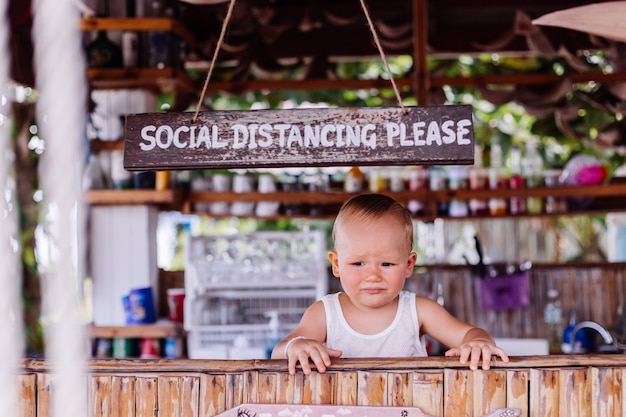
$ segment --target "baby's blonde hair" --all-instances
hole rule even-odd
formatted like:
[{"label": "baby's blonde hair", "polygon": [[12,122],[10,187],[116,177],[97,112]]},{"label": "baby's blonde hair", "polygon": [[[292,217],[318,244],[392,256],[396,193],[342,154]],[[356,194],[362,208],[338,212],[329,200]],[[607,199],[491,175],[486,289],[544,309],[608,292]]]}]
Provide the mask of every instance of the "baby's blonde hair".
[{"label": "baby's blonde hair", "polygon": [[335,245],[336,239],[336,232],[343,223],[348,220],[364,221],[375,220],[388,216],[399,220],[405,225],[405,236],[409,251],[413,248],[413,226],[411,214],[404,206],[394,199],[388,196],[381,194],[361,194],[350,199],[343,204],[335,220],[332,233],[333,245]]}]

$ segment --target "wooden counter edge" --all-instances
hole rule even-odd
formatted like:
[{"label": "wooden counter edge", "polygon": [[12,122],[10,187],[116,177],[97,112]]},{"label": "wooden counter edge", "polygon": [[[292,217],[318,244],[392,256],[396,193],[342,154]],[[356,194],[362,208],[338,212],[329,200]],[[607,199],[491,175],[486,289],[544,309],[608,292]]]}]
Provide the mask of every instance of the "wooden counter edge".
[{"label": "wooden counter edge", "polygon": [[[286,360],[220,360],[186,359],[92,359],[87,362],[88,372],[109,372],[113,371],[121,373],[152,372],[196,372],[200,373],[223,372],[239,372],[249,370],[278,372],[287,370]],[[499,360],[492,361],[492,369],[511,369],[577,367],[606,366],[626,367],[626,355],[614,354],[588,354],[582,355],[516,356],[507,363]],[[458,358],[436,357],[426,358],[375,358],[341,359],[335,360],[328,370],[328,372],[350,370],[389,370],[459,368],[468,368],[458,362]],[[21,368],[23,373],[34,372],[51,372],[53,364],[43,359],[24,359]]]}]

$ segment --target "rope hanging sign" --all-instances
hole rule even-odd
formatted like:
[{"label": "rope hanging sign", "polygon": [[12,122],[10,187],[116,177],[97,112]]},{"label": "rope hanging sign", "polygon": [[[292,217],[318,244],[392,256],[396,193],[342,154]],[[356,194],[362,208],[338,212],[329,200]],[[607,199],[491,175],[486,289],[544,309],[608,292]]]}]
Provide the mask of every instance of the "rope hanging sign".
[{"label": "rope hanging sign", "polygon": [[[158,170],[313,166],[388,165],[471,164],[474,158],[474,144],[471,107],[466,105],[404,107],[392,76],[391,83],[398,100],[399,108],[345,108],[199,112],[206,90],[235,2],[231,0],[195,113],[164,113],[129,115],[126,119],[126,136],[124,165],[127,170]],[[361,6],[386,69],[390,73],[386,58],[364,0],[360,0]]]},{"label": "rope hanging sign", "polygon": [[419,106],[402,109],[392,107],[225,111],[201,112],[194,124],[190,113],[148,113],[127,116],[124,166],[128,170],[169,170],[230,168],[369,165],[390,165],[469,164],[473,162],[474,144],[471,105]]}]

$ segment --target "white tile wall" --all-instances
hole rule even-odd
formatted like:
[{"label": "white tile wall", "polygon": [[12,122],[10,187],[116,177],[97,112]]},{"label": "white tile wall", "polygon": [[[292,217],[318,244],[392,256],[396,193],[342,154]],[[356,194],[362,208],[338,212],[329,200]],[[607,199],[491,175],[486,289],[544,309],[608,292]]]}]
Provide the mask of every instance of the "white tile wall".
[{"label": "white tile wall", "polygon": [[158,290],[158,275],[156,241],[156,228],[158,220],[158,209],[150,206],[99,206],[90,208],[90,239],[89,243],[90,273],[93,280],[93,323],[100,326],[125,325],[122,297],[131,289],[152,286],[156,307]]}]

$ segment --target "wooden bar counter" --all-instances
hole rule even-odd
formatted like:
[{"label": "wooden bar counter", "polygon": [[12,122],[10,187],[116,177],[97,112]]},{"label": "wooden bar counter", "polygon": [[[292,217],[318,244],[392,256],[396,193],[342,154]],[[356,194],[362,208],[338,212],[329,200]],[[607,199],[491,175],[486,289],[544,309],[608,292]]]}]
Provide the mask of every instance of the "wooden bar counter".
[{"label": "wooden bar counter", "polygon": [[[425,413],[435,416],[481,416],[499,408],[519,408],[522,416],[626,416],[626,402],[626,355],[553,355],[529,357],[513,357],[509,363],[494,361],[491,369],[472,371],[458,363],[458,359],[441,357],[401,359],[336,359],[327,372],[306,376],[299,370],[294,377],[289,375],[284,360],[184,360],[98,359],[90,360],[85,391],[88,396],[88,417],[116,416],[125,417],[211,417],[245,403],[315,404],[417,407]],[[50,403],[54,385],[51,365],[46,360],[24,360],[18,379],[20,397],[21,417],[46,417],[50,415]]]}]

